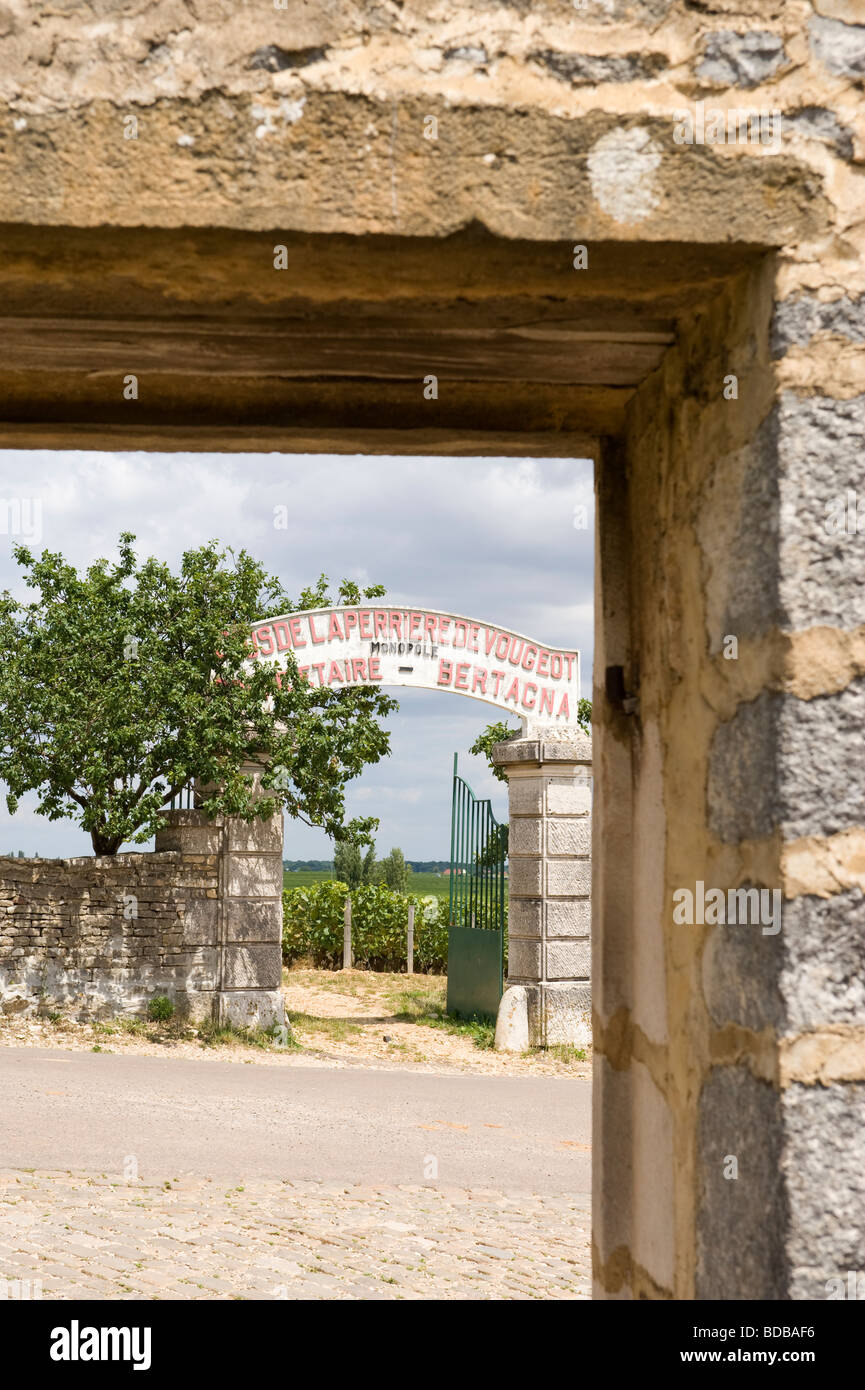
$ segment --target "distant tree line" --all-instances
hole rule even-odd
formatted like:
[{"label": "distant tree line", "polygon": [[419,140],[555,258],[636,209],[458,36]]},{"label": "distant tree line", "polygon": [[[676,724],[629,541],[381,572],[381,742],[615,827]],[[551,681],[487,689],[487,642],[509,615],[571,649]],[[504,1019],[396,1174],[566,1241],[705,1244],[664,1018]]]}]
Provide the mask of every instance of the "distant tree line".
[{"label": "distant tree line", "polygon": [[[311,860],[285,859],[282,866],[288,872],[304,870],[330,873],[333,867],[334,861],[330,859],[326,860]],[[450,860],[411,861],[405,860],[406,867],[415,873],[442,873],[450,867]]]}]

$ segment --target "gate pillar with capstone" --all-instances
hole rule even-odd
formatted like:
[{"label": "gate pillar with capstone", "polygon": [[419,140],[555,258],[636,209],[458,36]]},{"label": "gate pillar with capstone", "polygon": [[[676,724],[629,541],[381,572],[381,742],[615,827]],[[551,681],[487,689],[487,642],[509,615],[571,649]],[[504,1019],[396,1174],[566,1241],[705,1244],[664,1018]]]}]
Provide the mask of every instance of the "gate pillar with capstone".
[{"label": "gate pillar with capstone", "polygon": [[552,729],[494,745],[493,762],[507,773],[509,793],[508,972],[496,1030],[496,1048],[521,1052],[527,1046],[584,1045],[591,1041],[590,1010],[592,738],[575,729]]},{"label": "gate pillar with capstone", "polygon": [[[213,912],[201,928],[217,948],[213,998],[213,1014],[218,1021],[240,1027],[271,1028],[284,1025],[284,1000],[281,988],[282,952],[283,816],[280,812],[266,820],[247,822],[236,816],[209,817],[201,810],[170,811],[168,827],[156,834],[156,850],[177,850],[189,854],[217,854],[219,858],[219,886]],[[241,770],[260,787],[260,766],[249,764]]]}]

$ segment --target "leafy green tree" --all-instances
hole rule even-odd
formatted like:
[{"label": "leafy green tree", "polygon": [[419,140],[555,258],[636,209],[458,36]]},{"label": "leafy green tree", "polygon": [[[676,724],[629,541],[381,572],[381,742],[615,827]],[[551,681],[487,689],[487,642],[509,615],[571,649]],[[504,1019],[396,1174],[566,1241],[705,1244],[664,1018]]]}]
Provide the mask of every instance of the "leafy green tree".
[{"label": "leafy green tree", "polygon": [[494,777],[499,781],[507,782],[507,778],[502,769],[493,763],[491,753],[494,745],[518,736],[521,730],[521,725],[514,728],[505,721],[499,721],[487,725],[477,738],[468,751],[472,754],[485,756],[487,760]]},{"label": "leafy green tree", "polygon": [[[513,727],[503,720],[486,726],[469,750],[470,753],[485,756],[494,776],[498,781],[507,782],[507,777],[503,770],[493,763],[491,753],[494,745],[519,736],[522,726]],[[587,733],[591,734],[592,703],[588,699],[580,698],[577,709],[577,725]]]},{"label": "leafy green tree", "polygon": [[[389,738],[378,722],[397,702],[373,687],[320,688],[300,678],[292,652],[285,653],[283,672],[251,658],[250,627],[255,620],[331,603],[325,575],[295,602],[247,551],[222,550],[214,540],[183,555],[178,574],[156,559],[137,560],[132,533],[121,534],[118,561],[98,560],[81,575],[58,554],[45,551],[38,560],[22,545],[14,553],[35,599],[19,603],[8,591],[0,595],[0,777],[7,783],[10,814],[24,793],[36,791],[39,813],[52,820],[71,816],[90,834],[95,853],[114,855],[125,840],[141,844],[166,823],[165,812],[176,793],[196,779],[202,788],[200,806],[206,813],[265,819],[282,806],[288,815],[324,829],[332,838],[367,843],[377,822],[373,817],[345,821],[344,785],[388,752]],[[338,601],[351,606],[384,591],[342,581]],[[242,771],[245,762],[261,766],[264,796],[256,801],[254,778]]]},{"label": "leafy green tree", "polygon": [[334,878],[352,888],[371,883],[375,875],[375,848],[372,844],[363,856],[358,844],[353,842],[343,842],[335,844],[334,857]]},{"label": "leafy green tree", "polygon": [[410,866],[406,862],[402,851],[398,848],[392,848],[389,854],[378,863],[378,880],[397,893],[405,893],[408,882],[408,878],[412,871]]}]

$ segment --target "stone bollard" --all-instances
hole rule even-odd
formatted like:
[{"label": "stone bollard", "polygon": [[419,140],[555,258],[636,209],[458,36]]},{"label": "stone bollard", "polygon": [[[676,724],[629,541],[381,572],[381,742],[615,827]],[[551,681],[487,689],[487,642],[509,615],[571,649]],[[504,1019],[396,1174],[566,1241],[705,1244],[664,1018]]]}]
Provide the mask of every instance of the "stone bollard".
[{"label": "stone bollard", "polygon": [[591,1042],[590,940],[591,924],[591,737],[575,729],[543,731],[537,737],[509,740],[493,747],[493,760],[507,772],[509,791],[509,889],[507,986],[499,1010],[496,1046],[504,1050],[524,1050],[518,1043],[525,1036],[525,1046],[585,1045]]}]

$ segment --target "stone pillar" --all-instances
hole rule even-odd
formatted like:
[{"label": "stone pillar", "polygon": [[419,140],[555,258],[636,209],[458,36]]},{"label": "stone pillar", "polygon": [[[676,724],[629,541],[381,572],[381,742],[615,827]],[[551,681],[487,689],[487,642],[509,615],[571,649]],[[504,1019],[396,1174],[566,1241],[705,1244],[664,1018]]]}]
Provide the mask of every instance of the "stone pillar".
[{"label": "stone pillar", "polygon": [[591,818],[591,739],[577,730],[552,730],[498,744],[493,751],[494,762],[506,771],[509,787],[509,901],[507,986],[500,1013],[501,1027],[497,1032],[497,1047],[518,1051],[520,1036],[527,1032],[520,1019],[522,996],[511,991],[524,991],[528,1041],[533,1047],[560,1044],[584,1045],[590,1042]]},{"label": "stone pillar", "polygon": [[[283,814],[247,823],[238,817],[207,818],[200,810],[172,811],[169,826],[156,837],[156,849],[198,853],[219,853],[219,886],[213,927],[216,947],[215,1012],[219,1020],[236,1026],[269,1028],[284,1023],[284,1002],[281,987],[282,953],[282,876]],[[244,767],[244,773],[259,778],[258,769],[252,765]]]},{"label": "stone pillar", "polygon": [[[798,265],[768,261],[726,288],[680,338],[628,404],[627,437],[604,443],[597,472],[599,530],[594,709],[598,789],[594,916],[593,1260],[596,1298],[777,1301],[845,1298],[865,1267],[865,791],[861,749],[865,701],[861,500],[865,492],[865,378],[842,374],[865,330],[865,300],[839,298],[840,265],[817,274],[811,247]],[[739,382],[735,401],[719,389],[725,377]]]}]

